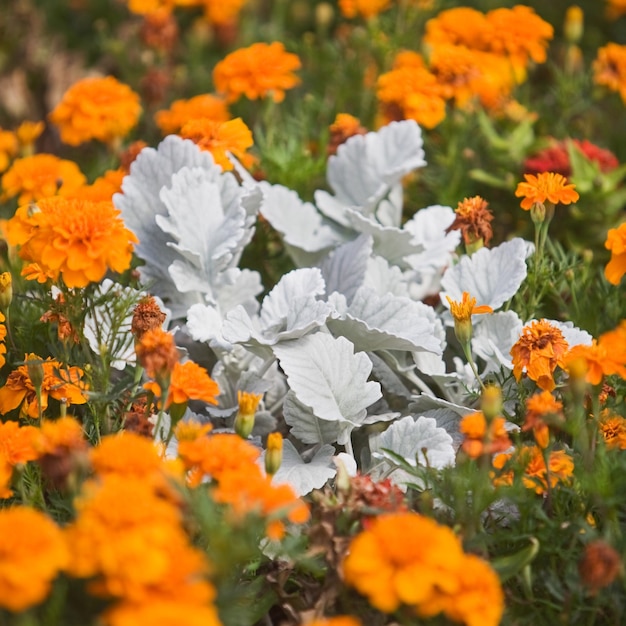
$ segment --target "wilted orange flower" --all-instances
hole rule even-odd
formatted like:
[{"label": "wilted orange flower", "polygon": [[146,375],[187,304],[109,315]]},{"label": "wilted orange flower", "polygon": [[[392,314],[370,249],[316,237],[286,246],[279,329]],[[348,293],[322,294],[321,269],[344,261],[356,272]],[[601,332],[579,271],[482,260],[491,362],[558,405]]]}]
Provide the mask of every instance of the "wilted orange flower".
[{"label": "wilted orange flower", "polygon": [[221,166],[224,171],[229,171],[233,169],[233,165],[229,158],[227,153],[231,153],[247,167],[251,164],[251,156],[245,151],[252,146],[254,142],[251,132],[241,118],[237,118],[223,122],[212,120],[205,118],[191,120],[183,126],[180,133],[182,137],[194,141],[201,149],[209,151],[217,164]]},{"label": "wilted orange flower", "polygon": [[99,78],[86,78],[75,83],[64,95],[61,101],[49,115],[49,120],[59,128],[62,141],[70,145],[77,145],[94,139],[107,143],[125,137],[136,124],[141,113],[139,97],[131,88],[110,76]]},{"label": "wilted orange flower", "polygon": [[466,198],[460,202],[455,210],[455,221],[448,227],[447,232],[454,230],[461,230],[464,242],[466,246],[471,246],[482,240],[482,242],[486,247],[489,243],[493,233],[491,225],[493,218],[493,214],[488,208],[488,202],[478,195],[471,198]]},{"label": "wilted orange flower", "polygon": [[3,130],[0,127],[0,173],[6,170],[9,165],[11,158],[18,152],[18,141],[14,132]]},{"label": "wilted orange flower", "polygon": [[442,612],[451,620],[471,626],[497,626],[501,623],[501,619],[505,608],[504,595],[499,577],[490,565],[482,559],[472,554],[465,554],[458,572],[459,588],[453,593],[435,593],[433,598],[419,607],[418,612],[422,615],[429,617]]},{"label": "wilted orange flower", "polygon": [[228,102],[233,102],[244,96],[249,99],[254,100],[261,98],[270,97],[276,102],[281,102],[285,96],[285,90],[293,88],[301,82],[293,72],[301,68],[301,63],[297,55],[286,52],[282,43],[278,42],[268,43],[257,43],[245,48],[238,49],[228,55],[216,65],[213,71],[213,79],[217,92],[225,95]]},{"label": "wilted orange flower", "polygon": [[209,94],[203,94],[191,98],[187,100],[176,100],[171,104],[169,109],[159,111],[153,116],[157,125],[164,134],[171,134],[179,132],[183,126],[192,120],[201,119],[208,119],[220,122],[227,122],[230,118],[226,102],[222,98]]},{"label": "wilted orange flower", "polygon": [[522,430],[524,431],[533,430],[534,436],[538,446],[545,449],[548,445],[549,441],[549,426],[545,419],[549,419],[551,426],[556,422],[563,422],[564,418],[562,412],[563,408],[563,404],[559,401],[548,391],[535,394],[526,400],[526,413],[525,420]]},{"label": "wilted orange flower", "polygon": [[614,43],[610,43],[605,46],[598,49],[596,58],[593,63],[594,81],[596,84],[606,86],[610,91],[619,92],[623,102],[626,103],[626,45],[621,45]]},{"label": "wilted orange flower", "polygon": [[554,31],[553,27],[536,14],[532,8],[522,5],[518,5],[510,9],[501,8],[490,11],[485,15],[490,27],[489,49],[495,53],[507,55],[514,65],[525,66],[530,59],[536,63],[542,63],[546,61],[548,42],[553,37]]},{"label": "wilted orange flower", "polygon": [[39,201],[36,207],[26,206],[20,207],[6,225],[7,239],[11,245],[21,245],[19,254],[22,259],[36,263],[43,272],[57,278],[61,275],[67,287],[85,287],[91,282],[100,282],[109,269],[121,273],[130,267],[133,245],[138,241],[135,235],[123,225],[119,212],[111,202],[92,202],[75,198],[52,197]]},{"label": "wilted orange flower", "polygon": [[69,551],[62,532],[50,518],[34,509],[24,506],[14,506],[0,510],[0,607],[18,613],[42,602],[50,591],[52,582],[69,561]]},{"label": "wilted orange flower", "polygon": [[146,371],[147,377],[163,382],[164,380],[168,381],[174,368],[179,359],[178,351],[172,334],[165,331],[159,326],[146,331],[138,340],[135,345],[135,349],[137,356],[139,362]]},{"label": "wilted orange flower", "polygon": [[600,589],[607,587],[618,577],[623,570],[623,566],[622,559],[619,552],[615,548],[605,541],[601,539],[596,539],[587,544],[583,556],[578,565],[579,574],[583,583],[589,590],[592,595],[596,595]]},{"label": "wilted orange flower", "polygon": [[138,341],[149,330],[162,328],[166,318],[166,314],[162,312],[157,302],[154,297],[148,295],[143,297],[138,303],[133,311],[131,326],[131,332]]},{"label": "wilted orange flower", "polygon": [[344,581],[364,595],[375,608],[388,613],[393,612],[403,604],[419,608],[423,604],[427,604],[441,593],[454,594],[460,588],[459,573],[464,556],[459,538],[448,527],[442,526],[433,520],[411,512],[380,515],[363,531],[352,540],[347,556],[343,563]]},{"label": "wilted orange flower", "polygon": [[605,408],[602,412],[598,423],[600,432],[605,442],[606,446],[610,449],[626,449],[626,419]]},{"label": "wilted orange flower", "polygon": [[610,283],[617,286],[626,272],[626,221],[617,227],[608,231],[605,244],[605,248],[611,251],[611,258],[605,269],[605,276]]},{"label": "wilted orange flower", "polygon": [[[217,404],[216,397],[219,393],[219,388],[216,382],[212,379],[204,368],[191,361],[187,361],[184,363],[176,362],[173,367],[170,380],[168,397],[165,405],[165,409],[174,404],[185,404],[190,400],[200,400],[212,404]],[[153,392],[156,398],[161,398],[162,389],[157,382],[148,382],[143,386]]]},{"label": "wilted orange flower", "polygon": [[567,179],[562,175],[550,172],[542,172],[536,175],[530,174],[523,174],[526,181],[519,183],[515,192],[515,197],[522,197],[521,206],[524,210],[529,210],[536,204],[543,204],[547,201],[553,204],[569,204],[578,200],[579,195],[575,190],[575,184],[567,184]]},{"label": "wilted orange flower", "polygon": [[50,154],[38,154],[32,156],[16,159],[2,177],[2,186],[5,197],[19,196],[17,202],[21,205],[58,195],[65,196],[71,196],[86,183],[87,179],[74,162],[62,159]]},{"label": "wilted orange flower", "polygon": [[31,379],[34,364],[35,368],[40,367],[42,379],[41,388],[41,408],[42,412],[47,409],[49,396],[59,401],[64,400],[68,406],[75,404],[85,404],[88,385],[82,381],[83,370],[75,366],[68,367],[51,358],[44,360],[34,354],[27,354],[25,358],[25,363],[9,374],[5,384],[0,390],[0,414],[5,414],[21,406],[20,413],[21,417],[28,417],[36,420],[39,416],[39,409],[36,388]]},{"label": "wilted orange flower", "polygon": [[446,107],[442,88],[437,79],[428,69],[410,66],[401,66],[379,76],[377,83],[377,97],[384,107],[400,109],[402,119],[412,119],[427,128],[435,128],[446,116]]},{"label": "wilted orange flower", "polygon": [[464,438],[461,448],[470,458],[475,459],[483,455],[490,455],[504,451],[511,447],[512,443],[505,428],[506,420],[502,417],[495,417],[488,422],[483,412],[480,411],[464,416],[460,422],[459,429]]},{"label": "wilted orange flower", "polygon": [[370,19],[376,16],[390,7],[390,0],[339,0],[339,7],[343,16],[350,19],[360,16],[366,19]]},{"label": "wilted orange flower", "polygon": [[521,336],[511,349],[510,353],[512,357],[514,375],[519,382],[524,370],[530,379],[536,382],[539,387],[544,390],[551,391],[556,387],[553,374],[557,366],[564,367],[564,357],[569,347],[560,329],[554,326],[545,320],[534,321],[523,328]]},{"label": "wilted orange flower", "polygon": [[4,314],[0,313],[0,343],[0,361],[0,367],[4,366],[6,362],[6,357],[5,357],[7,350],[6,346],[4,342],[6,338],[7,332],[6,327],[4,323],[6,320]]}]

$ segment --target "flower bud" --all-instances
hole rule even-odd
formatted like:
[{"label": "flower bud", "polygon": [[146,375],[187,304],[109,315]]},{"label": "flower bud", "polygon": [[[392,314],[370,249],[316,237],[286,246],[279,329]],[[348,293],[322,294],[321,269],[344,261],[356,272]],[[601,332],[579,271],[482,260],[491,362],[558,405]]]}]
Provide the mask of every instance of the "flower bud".
[{"label": "flower bud", "polygon": [[12,276],[10,272],[4,272],[0,274],[0,311],[6,311],[9,307],[12,301],[13,292],[12,289]]},{"label": "flower bud", "polygon": [[582,38],[584,25],[583,23],[584,19],[584,15],[582,10],[579,6],[573,5],[566,10],[564,29],[564,35],[569,44],[577,44],[580,40]]},{"label": "flower bud", "polygon": [[481,397],[481,409],[487,420],[490,421],[502,413],[502,393],[500,388],[496,385],[489,385],[484,390]]},{"label": "flower bud", "polygon": [[263,394],[254,394],[242,391],[238,391],[238,399],[239,409],[235,419],[234,428],[237,434],[246,440],[250,435],[254,427],[256,411]]},{"label": "flower bud", "polygon": [[278,470],[282,462],[282,457],[283,439],[281,434],[277,432],[268,434],[267,444],[267,448],[265,456],[265,469],[267,474],[273,476]]}]

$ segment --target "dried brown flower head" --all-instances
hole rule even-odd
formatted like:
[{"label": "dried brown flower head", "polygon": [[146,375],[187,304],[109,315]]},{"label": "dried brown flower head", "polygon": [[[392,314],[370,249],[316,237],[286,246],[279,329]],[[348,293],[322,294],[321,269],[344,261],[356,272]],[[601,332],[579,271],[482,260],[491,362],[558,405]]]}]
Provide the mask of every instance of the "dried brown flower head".
[{"label": "dried brown flower head", "polygon": [[466,198],[459,203],[455,211],[456,215],[455,220],[447,230],[448,233],[452,230],[461,230],[465,246],[474,244],[482,239],[484,245],[488,246],[493,234],[492,228],[490,223],[493,219],[493,215],[488,208],[488,203],[481,196],[475,196],[471,198]]},{"label": "dried brown flower head", "polygon": [[138,303],[133,312],[131,327],[131,331],[138,341],[145,333],[150,330],[161,328],[166,318],[166,314],[162,312],[155,299],[151,296],[145,296]]},{"label": "dried brown flower head", "polygon": [[595,595],[601,589],[608,586],[615,580],[622,570],[622,564],[620,556],[616,550],[609,544],[603,540],[599,539],[591,542],[586,546],[585,551],[578,567],[580,576],[583,583],[589,590],[591,595]]}]

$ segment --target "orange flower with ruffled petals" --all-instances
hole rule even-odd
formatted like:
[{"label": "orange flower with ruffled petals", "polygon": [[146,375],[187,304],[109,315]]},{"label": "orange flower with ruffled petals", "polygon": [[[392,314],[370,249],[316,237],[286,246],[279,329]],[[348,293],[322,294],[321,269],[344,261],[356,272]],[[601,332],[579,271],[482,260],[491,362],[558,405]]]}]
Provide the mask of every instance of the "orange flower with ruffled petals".
[{"label": "orange flower with ruffled petals", "polygon": [[462,417],[459,427],[459,432],[465,436],[461,448],[470,458],[475,459],[483,455],[490,455],[504,451],[511,447],[512,443],[505,428],[506,420],[502,417],[495,417],[488,422],[483,412],[479,411]]},{"label": "orange flower with ruffled petals", "polygon": [[557,366],[563,367],[565,355],[570,347],[559,328],[551,324],[546,320],[534,321],[529,325],[523,328],[521,336],[511,349],[510,353],[512,357],[514,377],[519,381],[524,370],[529,378],[534,381],[543,390],[552,391],[556,385],[553,374]]},{"label": "orange flower with ruffled petals", "polygon": [[424,43],[430,50],[441,44],[463,45],[473,50],[488,50],[488,43],[492,35],[492,27],[483,13],[475,9],[467,7],[460,7],[442,11],[435,17],[428,20],[425,27]]},{"label": "orange flower with ruffled petals", "polygon": [[35,207],[21,206],[6,226],[7,239],[11,245],[21,245],[19,255],[23,259],[37,264],[40,270],[56,279],[61,276],[67,287],[85,287],[91,282],[100,282],[109,269],[120,273],[129,268],[132,258],[133,244],[138,241],[135,235],[124,226],[120,213],[110,201],[93,202],[76,198],[53,197],[41,200]]},{"label": "orange flower with ruffled petals", "polygon": [[611,258],[604,271],[606,279],[613,285],[618,285],[626,272],[626,222],[617,227],[608,231],[605,248],[611,251]]},{"label": "orange flower with ruffled petals", "polygon": [[82,187],[71,195],[78,198],[94,202],[111,201],[114,194],[122,192],[122,182],[127,173],[123,168],[117,168],[119,169],[106,171],[103,175],[94,180],[92,184]]},{"label": "orange flower with ruffled petals", "polygon": [[277,42],[271,43],[257,43],[245,48],[238,49],[228,55],[216,65],[213,71],[213,79],[217,92],[225,95],[227,102],[233,102],[244,96],[251,100],[270,97],[276,102],[281,102],[285,96],[285,91],[298,85],[301,81],[293,72],[301,68],[301,62],[297,55],[287,52],[282,43]]},{"label": "orange flower with ruffled petals", "polygon": [[110,76],[99,78],[86,78],[75,83],[64,95],[61,101],[49,115],[50,121],[59,128],[62,141],[70,145],[79,145],[94,139],[107,143],[124,138],[137,123],[141,112],[140,97],[128,86]]},{"label": "orange flower with ruffled petals", "polygon": [[42,513],[31,508],[23,506],[15,506],[0,510],[0,607],[16,613],[20,613],[42,602],[49,594],[53,581],[69,562],[69,550],[61,530],[52,520]]},{"label": "orange flower with ruffled petals", "polygon": [[178,133],[182,128],[186,124],[192,120],[201,119],[209,119],[218,122],[227,122],[230,118],[226,102],[222,98],[209,94],[202,94],[186,100],[183,99],[174,101],[171,105],[169,109],[159,111],[153,116],[157,125],[164,134],[169,134]]},{"label": "orange flower with ruffled petals", "polygon": [[[172,404],[185,404],[190,400],[200,400],[212,404],[217,404],[216,397],[219,393],[219,388],[216,382],[212,379],[204,368],[191,361],[187,361],[184,363],[176,362],[172,370],[165,410]],[[148,382],[143,386],[154,393],[155,397],[160,398],[162,392],[161,388],[157,382]]]},{"label": "orange flower with ruffled petals", "polygon": [[622,45],[614,43],[610,43],[605,46],[598,49],[596,60],[593,63],[594,81],[596,84],[604,86],[611,91],[618,92],[624,103],[626,103],[626,45]]},{"label": "orange flower with ruffled petals", "polygon": [[522,430],[525,431],[532,430],[538,446],[544,449],[548,446],[550,429],[545,419],[549,419],[551,424],[564,422],[563,412],[563,404],[559,401],[548,391],[544,391],[540,393],[535,394],[526,400],[526,413],[525,420]]},{"label": "orange flower with ruffled petals", "polygon": [[6,414],[20,406],[20,416],[35,419],[39,418],[39,405],[37,397],[37,390],[31,379],[31,373],[34,368],[41,368],[40,374],[42,379],[41,388],[41,412],[47,409],[49,397],[66,402],[68,406],[75,404],[83,404],[87,401],[86,394],[89,385],[82,381],[83,370],[75,366],[68,367],[51,358],[44,360],[33,353],[25,356],[25,363],[9,374],[5,384],[0,390],[0,414]]},{"label": "orange flower with ruffled petals", "polygon": [[241,119],[237,118],[224,122],[217,121],[205,118],[191,120],[182,127],[180,133],[183,138],[190,139],[202,149],[208,151],[212,154],[214,161],[226,171],[233,170],[233,164],[228,157],[228,153],[231,153],[247,167],[251,165],[254,159],[245,151],[254,144],[251,131]]},{"label": "orange flower with ruffled petals", "polygon": [[516,197],[522,197],[521,206],[524,210],[530,210],[535,204],[543,204],[547,201],[553,204],[563,204],[567,205],[577,201],[580,195],[575,191],[575,184],[567,184],[567,179],[560,174],[549,172],[542,172],[536,175],[530,174],[524,174],[525,182],[519,183],[515,192]]},{"label": "orange flower with ruffled petals", "polygon": [[32,156],[16,159],[2,177],[1,183],[6,197],[18,196],[18,203],[21,205],[58,195],[63,196],[71,196],[85,184],[87,180],[75,163],[49,154],[38,154]]}]

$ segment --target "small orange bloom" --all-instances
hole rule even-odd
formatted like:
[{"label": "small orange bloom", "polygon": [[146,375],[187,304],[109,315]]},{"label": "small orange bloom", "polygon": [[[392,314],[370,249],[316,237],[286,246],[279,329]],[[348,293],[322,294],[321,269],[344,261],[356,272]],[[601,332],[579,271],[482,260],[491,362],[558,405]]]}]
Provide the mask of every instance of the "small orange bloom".
[{"label": "small orange bloom", "polygon": [[390,7],[390,0],[339,0],[339,7],[343,16],[350,19],[360,16],[366,19],[370,19],[376,16]]},{"label": "small orange bloom", "polygon": [[609,19],[617,19],[622,15],[626,13],[626,0],[607,0],[606,14]]},{"label": "small orange bloom", "polygon": [[618,92],[624,103],[626,103],[626,45],[622,45],[614,43],[610,43],[605,46],[598,49],[596,60],[593,62],[594,80],[596,84],[605,86],[611,91]]},{"label": "small orange bloom", "polygon": [[[218,385],[208,374],[206,370],[192,361],[187,361],[184,363],[176,362],[173,367],[170,380],[168,397],[165,406],[165,410],[172,404],[185,404],[190,400],[200,400],[212,404],[217,404],[216,397],[219,393]],[[163,391],[157,382],[148,382],[144,387],[152,391],[158,399]]]},{"label": "small orange bloom", "polygon": [[201,149],[209,151],[217,164],[221,166],[224,171],[229,171],[233,169],[233,165],[227,154],[231,153],[247,167],[251,164],[251,156],[245,152],[254,144],[251,131],[240,118],[222,122],[203,118],[191,120],[183,126],[180,133],[182,137],[194,141]]},{"label": "small orange bloom", "polygon": [[564,367],[564,357],[569,347],[561,331],[546,320],[534,321],[529,325],[524,327],[521,335],[510,351],[514,367],[513,372],[517,380],[520,381],[524,368],[529,378],[535,381],[540,388],[551,392],[556,386],[553,375],[557,366]]},{"label": "small orange bloom", "polygon": [[425,29],[424,44],[431,49],[441,44],[463,45],[474,50],[488,50],[489,41],[492,36],[492,27],[483,13],[475,9],[467,7],[460,7],[442,11],[435,17],[427,21]]},{"label": "small orange bloom", "polygon": [[0,129],[0,173],[4,171],[8,168],[11,158],[17,154],[18,148],[18,141],[16,136],[13,132]]},{"label": "small orange bloom", "polygon": [[154,116],[156,124],[164,134],[169,134],[178,133],[182,128],[186,124],[192,120],[201,119],[209,119],[218,122],[227,122],[230,118],[226,102],[222,98],[209,94],[203,94],[191,98],[187,100],[176,100],[171,104],[169,109],[158,111]]},{"label": "small orange bloom", "polygon": [[21,205],[58,195],[67,196],[75,194],[86,182],[86,178],[74,162],[62,159],[50,154],[38,154],[32,156],[16,159],[10,168],[2,177],[2,187],[6,197],[19,196],[17,202]]},{"label": "small orange bloom", "polygon": [[330,136],[327,148],[327,155],[336,154],[338,146],[345,142],[351,137],[357,135],[365,135],[367,131],[360,123],[359,119],[351,115],[344,113],[338,113],[334,122],[329,126]]},{"label": "small orange bloom", "polygon": [[64,95],[61,101],[49,115],[49,120],[59,128],[62,141],[70,145],[77,145],[94,139],[107,143],[125,137],[136,124],[141,113],[139,97],[131,88],[110,76],[99,78],[86,78],[75,83]]},{"label": "small orange bloom", "polygon": [[40,270],[56,279],[61,275],[67,287],[85,287],[91,282],[99,282],[110,269],[117,272],[124,272],[131,264],[133,244],[138,241],[135,235],[123,225],[119,212],[111,202],[94,202],[72,198],[57,197],[40,200],[36,207],[22,206],[6,225],[7,239],[11,245],[20,245],[20,258],[37,264]]},{"label": "small orange bloom", "polygon": [[603,410],[600,416],[599,423],[599,430],[608,449],[618,449],[622,450],[626,449],[626,418],[618,415],[609,410]]},{"label": "small orange bloom", "polygon": [[459,426],[459,430],[465,437],[463,442],[461,448],[470,458],[475,459],[483,455],[490,455],[504,451],[511,447],[512,443],[505,428],[505,424],[506,420],[502,417],[496,417],[488,422],[483,412],[477,412],[463,417]]},{"label": "small orange bloom", "polygon": [[358,618],[351,616],[337,616],[332,618],[317,619],[311,622],[307,622],[304,626],[362,626],[361,622]]},{"label": "small orange bloom", "polygon": [[624,378],[626,378],[626,353],[620,353],[615,351],[615,347],[610,344],[606,340],[599,342],[594,339],[591,345],[579,345],[575,346],[569,350],[564,359],[566,368],[575,360],[582,359],[586,367],[586,382],[592,385],[599,385],[602,381],[604,375],[608,376],[617,373]]},{"label": "small orange bloom", "polygon": [[22,154],[32,152],[35,141],[39,138],[45,127],[45,123],[42,121],[35,122],[29,121],[24,121],[19,126],[15,132],[16,136],[21,147]]},{"label": "small orange bloom", "polygon": [[611,251],[611,258],[605,269],[605,276],[610,283],[617,286],[626,272],[626,221],[617,227],[608,231],[605,247]]},{"label": "small orange bloom", "polygon": [[162,382],[169,379],[173,370],[179,359],[178,351],[172,334],[167,332],[160,327],[155,327],[143,333],[136,343],[135,348],[138,360],[146,372],[149,377]]},{"label": "small orange bloom", "polygon": [[205,17],[209,23],[219,26],[227,26],[234,23],[237,19],[242,8],[246,4],[247,0],[200,0],[199,4],[204,7]]},{"label": "small orange bloom", "polygon": [[285,96],[285,90],[293,88],[301,82],[293,72],[301,68],[301,63],[297,55],[286,52],[282,43],[274,42],[270,44],[258,43],[232,52],[216,65],[213,71],[213,78],[216,89],[219,93],[224,94],[228,102],[234,102],[242,96],[252,100],[270,97],[276,102],[281,102]]},{"label": "small orange bloom", "polygon": [[37,447],[40,436],[40,430],[33,426],[22,426],[16,421],[8,420],[0,423],[0,458],[12,467],[17,465],[24,464],[37,458],[39,453]]},{"label": "small orange bloom", "polygon": [[554,421],[563,422],[564,418],[562,412],[563,408],[563,404],[555,399],[553,395],[548,391],[544,391],[540,393],[535,394],[526,400],[526,413],[525,422],[522,428],[523,431],[533,430],[534,436],[537,443],[540,447],[545,449],[548,445],[549,441],[549,427],[546,422],[546,418],[550,419],[551,425]]},{"label": "small orange bloom", "polygon": [[80,188],[71,195],[78,198],[94,202],[111,201],[114,194],[121,193],[123,180],[127,173],[124,169],[119,168],[115,170],[108,170],[101,176],[94,180],[92,184]]},{"label": "small orange bloom", "polygon": [[548,463],[549,473],[547,470],[543,452],[539,447],[534,447],[530,450],[531,454],[525,469],[525,473],[522,479],[523,483],[527,488],[534,489],[537,494],[542,494],[546,492],[548,488],[548,475],[549,477],[549,484],[552,489],[560,482],[568,483],[572,475],[574,467],[573,459],[563,450],[554,450],[550,452]]},{"label": "small orange bloom", "polygon": [[575,202],[579,199],[579,195],[575,190],[575,184],[567,184],[567,179],[560,174],[549,172],[542,172],[536,175],[530,174],[523,174],[526,181],[518,184],[515,194],[518,197],[522,197],[521,206],[524,210],[529,210],[536,204],[544,204],[546,200],[553,204],[568,204]]},{"label": "small orange bloom", "polygon": [[50,592],[52,582],[69,561],[69,551],[62,532],[56,524],[44,514],[25,506],[15,506],[0,510],[0,607],[19,613],[42,602]]}]

